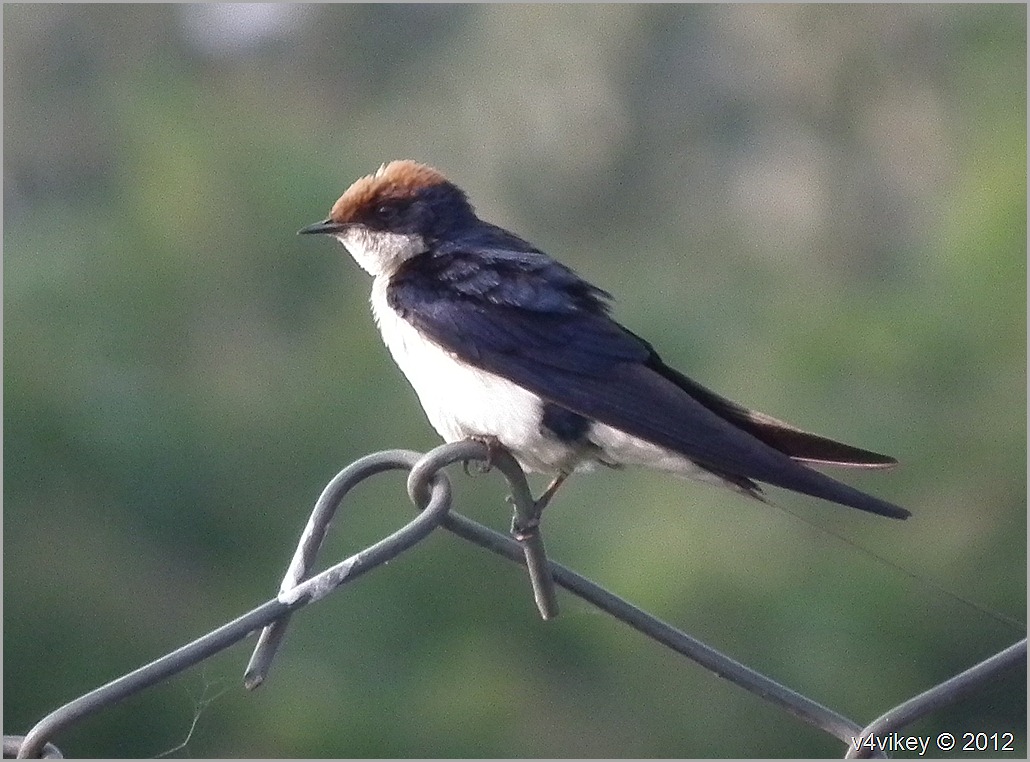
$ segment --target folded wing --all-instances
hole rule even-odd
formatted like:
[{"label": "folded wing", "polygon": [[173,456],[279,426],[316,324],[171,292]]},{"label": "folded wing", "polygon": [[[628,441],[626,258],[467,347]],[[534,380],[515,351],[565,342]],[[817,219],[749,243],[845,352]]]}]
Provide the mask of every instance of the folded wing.
[{"label": "folded wing", "polygon": [[[474,266],[452,253],[447,259],[430,260],[416,257],[392,281],[387,295],[393,308],[437,343],[473,365],[506,378],[553,403],[676,452],[714,471],[756,480],[889,517],[906,518],[909,512],[808,468],[797,461],[861,467],[884,467],[895,463],[893,459],[809,433],[726,400],[664,365],[651,346],[609,318],[601,298],[584,296],[583,288],[591,288],[552,260],[512,256],[484,266],[478,257]],[[567,285],[545,269],[560,267]],[[448,279],[449,289],[439,289],[441,279]],[[568,287],[577,289],[575,294],[561,292]]]}]

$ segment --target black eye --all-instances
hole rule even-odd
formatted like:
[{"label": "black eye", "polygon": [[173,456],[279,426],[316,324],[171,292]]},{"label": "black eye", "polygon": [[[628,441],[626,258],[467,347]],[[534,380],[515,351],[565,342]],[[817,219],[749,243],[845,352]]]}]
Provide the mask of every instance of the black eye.
[{"label": "black eye", "polygon": [[382,201],[371,207],[368,217],[367,222],[371,227],[382,230],[391,230],[395,232],[407,232],[414,226],[418,226],[420,205],[417,200],[406,198],[393,198]]},{"label": "black eye", "polygon": [[392,203],[383,203],[376,206],[373,210],[371,215],[373,224],[384,227],[389,227],[395,225],[399,220],[405,210],[405,205],[394,202]]}]

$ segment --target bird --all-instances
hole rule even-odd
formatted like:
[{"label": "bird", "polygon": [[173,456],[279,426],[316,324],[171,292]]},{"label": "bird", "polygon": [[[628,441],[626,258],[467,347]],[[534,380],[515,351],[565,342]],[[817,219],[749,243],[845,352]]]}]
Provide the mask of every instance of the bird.
[{"label": "bird", "polygon": [[479,218],[466,193],[431,166],[412,160],[395,160],[356,180],[332,206],[329,217],[297,232],[334,237],[372,278],[370,308],[387,349],[415,391],[430,423],[446,442],[471,439],[507,449],[525,470],[553,477],[539,501],[542,509],[570,474],[600,467],[640,466],[714,484],[766,502],[762,485],[770,485],[890,518],[906,519],[911,512],[829,477],[812,465],[875,469],[896,465],[896,459],[811,433],[724,398],[666,364],[652,345],[612,318],[613,297],[516,234]]}]

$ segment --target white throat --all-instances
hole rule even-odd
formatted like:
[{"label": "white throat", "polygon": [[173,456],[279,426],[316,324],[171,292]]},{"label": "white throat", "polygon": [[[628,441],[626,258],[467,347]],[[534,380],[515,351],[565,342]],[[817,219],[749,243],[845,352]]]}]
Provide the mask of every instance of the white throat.
[{"label": "white throat", "polygon": [[419,234],[405,234],[372,230],[362,225],[353,225],[334,235],[347,249],[359,266],[375,277],[392,275],[404,261],[424,252],[426,248],[425,240]]}]

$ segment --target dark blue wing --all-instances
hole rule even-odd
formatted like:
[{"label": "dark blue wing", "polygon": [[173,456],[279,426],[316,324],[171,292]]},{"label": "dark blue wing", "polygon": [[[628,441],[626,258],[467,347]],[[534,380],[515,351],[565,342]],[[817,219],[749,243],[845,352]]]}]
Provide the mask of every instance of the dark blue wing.
[{"label": "dark blue wing", "polygon": [[539,251],[493,250],[471,257],[458,251],[425,254],[408,261],[392,279],[387,294],[391,307],[433,340],[471,364],[504,377],[559,406],[674,451],[718,473],[765,482],[887,516],[906,517],[908,512],[807,468],[747,430],[739,420],[728,419],[690,393],[689,384],[709,395],[708,405],[723,404],[748,413],[666,367],[651,347],[607,316],[606,295]]}]

